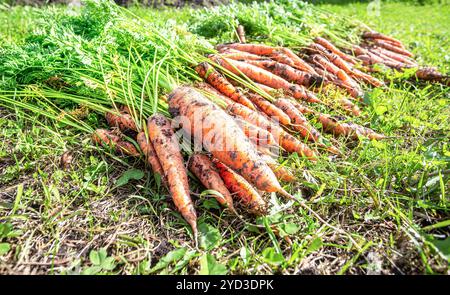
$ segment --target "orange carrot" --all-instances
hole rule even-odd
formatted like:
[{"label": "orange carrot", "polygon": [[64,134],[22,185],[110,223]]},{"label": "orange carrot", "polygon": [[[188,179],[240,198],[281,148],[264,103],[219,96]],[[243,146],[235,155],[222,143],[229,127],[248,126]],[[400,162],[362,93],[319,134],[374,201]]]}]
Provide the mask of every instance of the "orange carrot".
[{"label": "orange carrot", "polygon": [[412,53],[407,50],[393,45],[388,43],[383,40],[378,39],[374,39],[373,42],[374,44],[378,46],[397,53],[401,54],[405,56],[412,57],[413,55]]},{"label": "orange carrot", "polygon": [[220,92],[229,97],[233,100],[246,106],[254,110],[253,104],[245,96],[240,90],[236,88],[224,77],[212,67],[212,66],[205,62],[201,62],[196,68],[197,73],[215,88]]},{"label": "orange carrot", "polygon": [[450,86],[450,76],[447,76],[439,72],[436,68],[426,67],[425,68],[421,68],[416,71],[415,76],[416,78],[427,81],[443,83],[441,84],[445,85]]},{"label": "orange carrot", "polygon": [[113,148],[116,152],[136,157],[137,157],[141,154],[137,150],[132,143],[122,140],[119,136],[115,134],[111,131],[103,129],[96,129],[92,135],[93,142],[99,145],[105,145]]},{"label": "orange carrot", "polygon": [[118,114],[111,112],[107,112],[105,113],[105,117],[109,126],[111,127],[115,127],[119,128],[122,132],[125,132],[130,130],[135,131],[137,131],[137,127],[133,119],[130,114],[128,114],[122,111]]},{"label": "orange carrot", "polygon": [[322,125],[325,131],[330,132],[337,136],[347,136],[353,139],[358,139],[358,135],[366,136],[370,139],[374,139],[378,140],[386,138],[384,135],[376,133],[376,132],[368,128],[349,122],[342,122],[343,119],[338,117],[333,117],[329,115],[323,114],[319,114],[317,118]]},{"label": "orange carrot", "polygon": [[189,158],[188,165],[189,169],[200,181],[207,189],[214,190],[220,193],[221,196],[214,194],[213,195],[218,202],[222,205],[230,209],[234,214],[235,211],[232,198],[230,193],[219,174],[215,166],[207,155],[196,153]]},{"label": "orange carrot", "polygon": [[247,137],[248,138],[257,146],[270,146],[277,145],[277,144],[271,133],[266,130],[259,127],[248,122],[244,120],[238,116],[234,119],[244,132]]},{"label": "orange carrot", "polygon": [[323,82],[320,76],[301,71],[294,68],[288,65],[280,63],[275,61],[269,60],[247,60],[245,62],[261,68],[270,72],[290,82],[305,86],[307,87],[315,85],[319,85]]},{"label": "orange carrot", "polygon": [[280,181],[289,182],[295,181],[295,177],[289,169],[280,165],[277,161],[270,156],[266,154],[262,153],[260,153],[261,158],[263,159],[272,170],[276,176]]},{"label": "orange carrot", "polygon": [[288,152],[293,153],[295,152],[308,158],[311,160],[315,160],[315,153],[306,145],[282,129],[280,126],[276,125],[261,114],[236,103],[234,103],[228,106],[227,111],[232,114],[239,116],[243,119],[250,123],[255,125],[268,131],[272,134],[278,145]]},{"label": "orange carrot", "polygon": [[297,99],[300,99],[315,103],[321,103],[323,102],[319,99],[312,93],[301,86],[300,85],[292,84],[282,78],[275,75],[270,72],[260,68],[247,63],[233,60],[225,58],[214,58],[214,60],[230,71],[238,75],[242,73],[254,81],[268,86],[277,89],[281,88],[292,93],[292,96]]},{"label": "orange carrot", "polygon": [[162,167],[152,143],[148,140],[146,136],[144,131],[142,131],[138,133],[136,140],[140,147],[143,153],[153,172],[159,174],[163,183],[167,185],[167,181]]},{"label": "orange carrot", "polygon": [[196,238],[197,235],[197,215],[192,201],[190,195],[187,172],[184,166],[183,158],[181,154],[179,145],[173,131],[169,120],[160,114],[154,114],[148,120],[148,130],[149,138],[155,150],[162,167],[169,186],[169,190],[171,194],[174,203],[180,213],[190,225]]},{"label": "orange carrot", "polygon": [[290,49],[286,48],[282,48],[281,47],[280,52],[288,57],[293,61],[295,66],[299,69],[312,74],[317,74],[312,66],[310,65],[293,52]]},{"label": "orange carrot", "polygon": [[417,66],[417,63],[412,59],[404,55],[394,52],[391,51],[381,47],[376,47],[372,48],[372,50],[377,52],[395,61],[407,64],[413,66]]},{"label": "orange carrot", "polygon": [[379,39],[388,41],[402,48],[404,48],[404,46],[402,42],[392,37],[388,36],[385,35],[378,32],[372,31],[368,31],[363,33],[362,37],[366,39]]},{"label": "orange carrot", "polygon": [[290,117],[292,122],[292,126],[295,130],[299,132],[302,137],[314,142],[318,141],[320,137],[320,133],[313,127],[308,123],[308,121],[304,115],[296,109],[294,105],[287,99],[279,98],[275,103],[276,107],[277,106],[282,110]]},{"label": "orange carrot", "polygon": [[327,49],[331,52],[339,56],[344,60],[349,63],[353,65],[356,64],[356,60],[351,56],[343,52],[336,47],[329,41],[324,38],[320,37],[316,37],[314,40],[316,43],[322,46]]},{"label": "orange carrot", "polygon": [[[169,112],[175,117],[180,115],[189,120],[190,126],[183,124],[182,128],[187,133],[193,136],[202,143],[203,147],[215,157],[241,175],[260,190],[270,192],[278,192],[283,195],[288,195],[281,187],[272,171],[259,157],[253,145],[245,135],[243,131],[229,115],[198,92],[192,88],[188,87],[177,87],[169,96]],[[237,104],[247,109],[251,110],[241,104]]]},{"label": "orange carrot", "polygon": [[236,60],[259,60],[264,58],[264,57],[250,53],[233,49],[229,48],[224,48],[218,52],[222,53],[221,54],[221,56]]},{"label": "orange carrot", "polygon": [[258,215],[262,215],[266,213],[267,209],[267,204],[264,200],[254,188],[241,176],[224,164],[217,159],[213,157],[213,162],[217,168],[220,175],[229,191],[236,197],[238,201],[252,213]]},{"label": "orange carrot", "polygon": [[257,55],[269,55],[273,53],[276,49],[276,48],[267,45],[261,44],[251,44],[233,43],[230,43],[226,44],[222,44],[215,47],[220,51],[223,48],[229,48],[250,53]]},{"label": "orange carrot", "polygon": [[267,100],[258,94],[250,93],[249,92],[248,97],[252,102],[255,105],[263,112],[272,119],[277,121],[284,125],[289,125],[291,122],[290,118],[284,112]]}]

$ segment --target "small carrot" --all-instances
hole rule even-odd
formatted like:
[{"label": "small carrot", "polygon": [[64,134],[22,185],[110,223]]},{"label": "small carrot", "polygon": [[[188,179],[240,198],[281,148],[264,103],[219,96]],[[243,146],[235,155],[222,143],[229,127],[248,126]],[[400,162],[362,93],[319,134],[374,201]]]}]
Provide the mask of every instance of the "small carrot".
[{"label": "small carrot", "polygon": [[277,121],[284,125],[289,125],[291,122],[290,118],[281,110],[273,104],[258,94],[250,93],[249,92],[248,97],[252,102],[255,105],[263,112],[272,119]]},{"label": "small carrot", "polygon": [[316,43],[322,46],[335,54],[339,56],[344,60],[349,63],[353,65],[356,64],[357,61],[351,56],[345,53],[340,50],[329,41],[324,38],[320,37],[316,37],[314,40]]},{"label": "small carrot", "polygon": [[144,131],[142,131],[138,133],[136,140],[142,151],[153,172],[159,174],[163,183],[167,185],[167,181],[162,167],[152,143],[148,140],[146,136]]},{"label": "small carrot", "polygon": [[276,176],[280,181],[289,182],[295,181],[296,179],[295,177],[289,169],[280,165],[277,161],[270,156],[266,154],[260,153],[261,158],[265,161],[272,170]]},{"label": "small carrot", "polygon": [[205,62],[202,62],[195,68],[198,74],[220,92],[229,97],[233,100],[246,106],[254,110],[253,104],[245,96],[240,90],[236,88],[224,77],[212,67],[212,66]]},{"label": "small carrot", "polygon": [[96,129],[92,135],[93,142],[99,145],[105,145],[113,148],[116,152],[136,157],[140,155],[139,153],[132,143],[122,140],[119,136],[108,130],[102,129]]},{"label": "small carrot", "polygon": [[179,145],[173,131],[169,120],[160,114],[154,114],[148,120],[148,130],[149,138],[155,150],[162,167],[169,186],[169,190],[171,194],[174,203],[180,213],[190,225],[196,238],[197,235],[197,215],[192,201],[190,195],[187,172],[184,166],[183,158],[181,154]]},{"label": "small carrot", "polygon": [[236,30],[237,32],[237,33],[240,43],[246,43],[245,32],[244,27],[242,25],[238,25]]},{"label": "small carrot", "polygon": [[425,67],[426,68],[421,68],[416,71],[415,76],[416,78],[427,81],[443,83],[441,84],[445,85],[450,86],[450,76],[447,76],[439,72],[435,68]]},{"label": "small carrot", "polygon": [[230,71],[238,75],[242,73],[254,81],[268,86],[277,89],[281,88],[292,93],[292,96],[297,99],[305,100],[309,102],[316,103],[321,103],[323,102],[319,99],[312,93],[299,85],[293,84],[275,75],[270,72],[253,65],[242,62],[229,59],[225,58],[215,58],[214,60]]},{"label": "small carrot", "polygon": [[317,118],[322,125],[325,131],[330,132],[337,136],[347,136],[353,139],[358,139],[358,134],[369,138],[370,139],[376,139],[378,140],[386,138],[384,135],[376,133],[376,132],[368,128],[349,122],[342,122],[342,119],[338,117],[333,117],[329,115],[319,114]]},{"label": "small carrot", "polygon": [[266,213],[267,209],[267,204],[264,200],[254,188],[241,176],[224,164],[217,159],[213,158],[213,162],[217,168],[220,175],[225,185],[232,194],[236,197],[238,201],[252,213],[258,215],[262,215]]},{"label": "small carrot", "polygon": [[250,53],[257,55],[269,55],[273,53],[276,49],[276,48],[267,45],[261,44],[251,44],[233,43],[230,43],[226,44],[222,44],[215,47],[219,50],[223,48],[229,48]]},{"label": "small carrot", "polygon": [[119,128],[122,132],[126,132],[130,130],[134,131],[138,130],[136,125],[131,115],[121,111],[121,112],[117,114],[112,112],[107,112],[105,113],[105,117],[109,126],[111,127],[115,127]]},{"label": "small carrot", "polygon": [[207,189],[214,190],[221,194],[221,196],[214,194],[214,198],[222,205],[226,207],[231,210],[234,214],[235,212],[231,195],[224,183],[215,166],[207,155],[196,153],[189,158],[188,165],[189,169],[200,181]]}]

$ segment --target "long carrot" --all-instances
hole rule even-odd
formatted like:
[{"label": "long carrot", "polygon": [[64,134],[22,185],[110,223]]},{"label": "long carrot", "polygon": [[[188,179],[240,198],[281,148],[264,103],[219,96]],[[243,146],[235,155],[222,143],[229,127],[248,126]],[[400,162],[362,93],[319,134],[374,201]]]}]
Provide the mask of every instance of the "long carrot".
[{"label": "long carrot", "polygon": [[293,84],[275,75],[270,72],[253,65],[242,62],[229,59],[225,58],[214,58],[215,61],[219,63],[228,70],[238,75],[242,72],[246,76],[254,81],[268,86],[277,89],[281,88],[292,93],[292,96],[297,99],[305,100],[309,102],[316,103],[321,103],[323,102],[319,99],[312,93],[299,85]]},{"label": "long carrot", "polygon": [[214,194],[213,195],[218,202],[229,209],[234,213],[235,211],[232,198],[230,193],[219,174],[215,166],[207,155],[196,153],[189,158],[188,165],[189,169],[200,181],[207,189],[215,190],[221,194],[221,196]]},{"label": "long carrot", "polygon": [[155,114],[148,119],[148,130],[149,138],[155,150],[162,167],[169,186],[169,190],[171,194],[174,203],[180,213],[190,225],[196,238],[197,234],[197,215],[192,201],[190,195],[187,172],[184,166],[183,160],[177,140],[171,127],[170,120],[159,114]]},{"label": "long carrot", "polygon": [[417,62],[416,62],[412,59],[404,55],[394,52],[391,51],[381,47],[375,47],[372,49],[396,61],[411,65],[412,66],[417,66]]},{"label": "long carrot", "polygon": [[163,183],[167,185],[167,180],[164,173],[163,169],[154,149],[153,145],[147,138],[144,131],[142,131],[137,134],[136,140],[140,147],[143,153],[153,172],[159,174]]},{"label": "long carrot", "polygon": [[250,93],[249,92],[248,97],[252,102],[255,105],[263,112],[272,119],[277,121],[284,125],[289,125],[291,122],[290,118],[281,110],[273,104],[258,94]]},{"label": "long carrot", "polygon": [[127,141],[123,141],[119,136],[115,134],[111,131],[103,129],[96,129],[92,135],[92,141],[99,145],[105,145],[113,148],[116,152],[136,157],[138,157],[140,154],[134,146],[133,144]]},{"label": "long carrot", "polygon": [[230,48],[224,48],[218,52],[222,53],[221,54],[221,56],[236,60],[257,60],[264,59],[264,57],[250,53]]},{"label": "long carrot", "polygon": [[340,50],[329,41],[324,38],[320,37],[316,37],[314,40],[316,43],[322,46],[335,54],[339,56],[344,60],[349,63],[353,65],[356,64],[357,61],[351,56],[345,53]]},{"label": "long carrot", "polygon": [[315,160],[316,156],[314,152],[306,145],[285,131],[280,126],[276,125],[261,114],[236,103],[234,103],[228,106],[227,111],[232,114],[239,116],[248,122],[253,124],[268,131],[272,134],[278,145],[288,152],[293,153],[295,152],[306,157],[311,160]]},{"label": "long carrot", "polygon": [[248,138],[257,146],[272,146],[277,145],[277,143],[274,138],[272,134],[266,130],[259,127],[248,122],[238,116],[234,119],[244,132],[247,137]]},{"label": "long carrot", "polygon": [[281,77],[289,82],[290,82],[305,86],[307,87],[315,85],[320,86],[323,82],[320,76],[306,72],[298,70],[288,65],[274,61],[270,60],[248,60],[244,62],[254,65],[271,72],[276,75]]},{"label": "long carrot", "polygon": [[378,32],[372,31],[367,31],[362,34],[362,37],[366,39],[379,39],[388,41],[402,48],[404,48],[404,46],[402,42],[397,39],[394,38],[383,34]]},{"label": "long carrot", "polygon": [[[200,140],[204,148],[208,151],[216,158],[237,172],[260,190],[270,192],[278,192],[283,195],[288,196],[289,194],[282,189],[275,176],[268,166],[259,157],[253,145],[245,135],[241,128],[237,124],[228,114],[203,96],[193,88],[187,87],[179,87],[169,94],[169,112],[175,117],[179,115],[189,120],[190,126],[183,124],[182,128],[189,134]],[[251,110],[241,104],[237,104],[247,109]]]},{"label": "long carrot", "polygon": [[341,118],[337,117],[333,117],[329,115],[323,114],[319,114],[317,118],[322,125],[325,131],[330,132],[337,136],[347,136],[353,139],[358,139],[358,134],[369,138],[370,139],[374,139],[378,140],[386,138],[386,136],[379,134],[372,130],[366,127],[361,126],[354,123],[348,122],[342,122]]},{"label": "long carrot", "polygon": [[391,51],[401,54],[406,56],[411,57],[413,56],[413,53],[412,53],[407,50],[393,45],[388,43],[383,40],[378,39],[374,39],[373,42],[376,45]]},{"label": "long carrot", "polygon": [[220,175],[229,191],[236,197],[238,201],[252,213],[258,215],[262,215],[266,213],[267,209],[267,204],[264,200],[254,188],[241,176],[220,161],[216,158],[213,158],[213,162],[217,168]]},{"label": "long carrot", "polygon": [[312,74],[318,74],[313,70],[315,69],[305,61],[302,59],[291,50],[287,48],[282,48],[281,47],[280,52],[284,54],[291,59],[294,63],[294,64],[298,69],[303,70]]},{"label": "long carrot", "polygon": [[229,48],[250,53],[257,55],[269,55],[273,53],[276,49],[276,48],[267,45],[261,44],[251,44],[233,43],[230,43],[226,44],[221,44],[215,47],[220,51],[223,48]]},{"label": "long carrot", "polygon": [[235,88],[232,84],[228,82],[226,78],[224,77],[212,67],[212,66],[205,62],[202,62],[195,68],[198,74],[214,87],[220,92],[229,97],[233,100],[246,106],[252,109],[254,109],[253,105],[245,96],[239,89]]}]

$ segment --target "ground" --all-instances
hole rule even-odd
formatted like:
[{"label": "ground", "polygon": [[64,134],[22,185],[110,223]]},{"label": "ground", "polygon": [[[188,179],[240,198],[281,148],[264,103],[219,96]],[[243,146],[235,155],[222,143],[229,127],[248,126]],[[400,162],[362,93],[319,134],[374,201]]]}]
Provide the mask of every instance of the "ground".
[{"label": "ground", "polygon": [[[373,128],[392,137],[386,142],[364,141],[354,147],[343,158],[311,164],[299,159],[291,159],[293,165],[303,170],[298,186],[307,202],[331,227],[317,220],[314,215],[297,205],[280,201],[269,217],[256,220],[249,215],[237,218],[219,209],[215,201],[200,195],[201,188],[193,186],[201,233],[199,247],[195,248],[185,223],[175,211],[166,192],[139,159],[121,159],[105,153],[92,145],[88,134],[81,134],[38,118],[28,118],[16,112],[0,107],[0,274],[68,274],[73,273],[146,274],[150,273],[309,274],[398,274],[449,273],[449,165],[450,158],[449,89],[443,86],[397,81],[393,82],[387,90],[374,90],[368,96],[367,113]],[[383,3],[379,7],[365,3],[321,4],[322,8],[367,22],[376,29],[401,39],[418,57],[419,63],[437,66],[443,72],[450,72],[450,6],[437,4]],[[64,152],[72,160],[60,162]]]}]

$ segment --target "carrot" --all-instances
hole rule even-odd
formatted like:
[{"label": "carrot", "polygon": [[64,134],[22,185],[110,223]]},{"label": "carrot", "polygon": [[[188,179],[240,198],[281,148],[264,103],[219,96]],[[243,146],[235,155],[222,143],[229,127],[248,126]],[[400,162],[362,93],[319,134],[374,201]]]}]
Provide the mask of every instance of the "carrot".
[{"label": "carrot", "polygon": [[219,98],[228,104],[231,103],[235,102],[229,98],[221,93],[216,89],[209,84],[202,82],[199,83],[196,83],[195,86],[196,88],[204,91]]},{"label": "carrot", "polygon": [[291,122],[290,118],[284,112],[267,100],[265,99],[261,96],[257,94],[252,93],[248,93],[248,97],[252,102],[255,105],[263,112],[272,119],[273,119],[279,122],[284,125],[289,125]]},{"label": "carrot", "polygon": [[123,132],[130,131],[128,130],[136,131],[138,130],[136,125],[131,115],[122,111],[118,114],[116,114],[112,112],[107,112],[105,113],[105,117],[109,126],[112,127],[116,127],[120,129]]},{"label": "carrot", "polygon": [[233,43],[230,43],[226,44],[221,44],[215,47],[220,51],[223,48],[229,48],[250,53],[257,55],[269,55],[273,53],[276,49],[276,48],[267,45],[261,44],[251,44]]},{"label": "carrot", "polygon": [[415,76],[417,78],[421,80],[436,82],[438,82],[448,86],[450,86],[450,76],[443,75],[442,73],[438,72],[436,68],[424,67],[426,68],[421,68],[416,71]]},{"label": "carrot", "polygon": [[[278,192],[283,195],[289,195],[282,189],[275,176],[268,166],[261,160],[252,144],[238,125],[228,114],[192,88],[188,87],[179,87],[169,94],[169,112],[175,117],[180,115],[189,120],[190,126],[183,123],[182,127],[186,132],[202,142],[204,148],[215,157],[241,175],[260,190],[270,192]],[[232,103],[238,105],[250,109],[240,104]]]},{"label": "carrot", "polygon": [[273,88],[263,84],[257,83],[255,81],[255,85],[257,86],[263,91],[270,95],[272,95],[277,92],[277,90]]},{"label": "carrot", "polygon": [[214,60],[230,71],[238,75],[242,73],[254,81],[268,86],[277,89],[281,88],[292,93],[292,96],[297,99],[300,99],[315,103],[321,103],[323,102],[319,99],[312,93],[301,86],[300,85],[292,84],[282,78],[275,75],[270,72],[250,64],[225,58],[215,58]]},{"label": "carrot", "polygon": [[235,120],[244,132],[247,137],[248,138],[257,146],[265,146],[269,145],[270,146],[277,145],[277,144],[272,134],[266,130],[259,127],[248,122],[244,120],[239,117],[236,117]]},{"label": "carrot", "polygon": [[167,185],[167,181],[162,167],[152,143],[148,140],[146,136],[144,131],[142,131],[138,133],[136,140],[140,147],[143,153],[153,172],[159,174],[163,183]]},{"label": "carrot", "polygon": [[213,158],[213,162],[217,168],[218,172],[223,180],[224,184],[233,195],[237,198],[239,202],[251,212],[257,215],[262,215],[266,213],[267,209],[267,204],[264,200],[254,188],[241,176],[227,166],[216,158]]},{"label": "carrot", "polygon": [[302,71],[296,69],[288,65],[280,63],[275,61],[269,60],[248,60],[245,62],[266,70],[290,82],[305,86],[307,87],[315,85],[320,85],[323,81],[320,76]]},{"label": "carrot", "polygon": [[280,52],[290,58],[294,63],[294,64],[298,69],[303,70],[309,73],[313,74],[317,74],[314,70],[314,68],[289,49],[287,48],[282,48],[281,47]]},{"label": "carrot", "polygon": [[374,47],[373,50],[395,61],[407,64],[413,66],[417,66],[417,63],[412,59],[401,54],[394,52],[391,51],[381,47]]},{"label": "carrot", "polygon": [[132,143],[122,140],[119,136],[115,134],[111,131],[103,129],[96,129],[94,133],[92,134],[92,138],[93,142],[99,145],[105,145],[113,148],[116,152],[136,157],[137,157],[141,154],[137,150]]},{"label": "carrot", "polygon": [[148,118],[148,130],[149,138],[155,150],[162,167],[169,186],[169,190],[171,194],[174,203],[176,207],[181,214],[190,225],[196,238],[197,234],[197,215],[192,201],[190,195],[187,172],[184,166],[183,158],[181,154],[179,145],[173,131],[169,120],[160,114],[155,114]]},{"label": "carrot", "polygon": [[306,145],[282,129],[280,126],[276,125],[261,114],[236,103],[233,103],[227,107],[227,111],[232,114],[239,116],[248,122],[255,125],[268,131],[272,134],[278,145],[288,152],[293,153],[295,152],[308,158],[311,160],[315,160],[315,153]]},{"label": "carrot", "polygon": [[333,117],[329,115],[323,114],[319,114],[317,118],[322,125],[325,131],[330,132],[337,136],[347,136],[353,139],[358,139],[358,135],[366,136],[370,139],[374,139],[378,140],[386,138],[385,136],[377,133],[371,129],[349,122],[339,122],[344,119],[337,117]]},{"label": "carrot", "polygon": [[220,204],[230,209],[234,214],[235,211],[232,198],[230,193],[219,174],[215,166],[207,155],[196,153],[189,158],[188,165],[189,169],[200,181],[207,189],[215,190],[221,194],[221,196],[213,195]]},{"label": "carrot", "polygon": [[240,43],[246,43],[245,33],[244,28],[242,25],[238,25],[236,30],[237,32],[237,33]]},{"label": "carrot", "polygon": [[339,56],[344,60],[349,63],[353,65],[356,64],[356,60],[351,56],[343,52],[336,47],[329,41],[324,38],[320,37],[316,37],[314,40],[316,43],[322,46],[335,54]]},{"label": "carrot", "polygon": [[212,66],[205,62],[202,62],[195,68],[198,74],[220,92],[229,97],[233,100],[246,106],[252,109],[254,109],[253,105],[245,96],[240,90],[236,88],[230,83],[229,83],[227,79],[214,69]]},{"label": "carrot", "polygon": [[275,103],[276,107],[277,106],[288,115],[291,119],[293,128],[300,133],[300,135],[310,141],[317,142],[320,137],[320,133],[313,127],[308,123],[308,121],[304,115],[296,109],[294,105],[287,99],[279,98]]},{"label": "carrot", "polygon": [[377,63],[386,65],[387,66],[394,69],[401,70],[408,66],[407,65],[397,62],[392,62],[383,58],[377,54],[363,48],[359,46],[354,45],[353,47],[356,54],[357,54],[358,58],[363,57],[363,59],[361,59],[365,65],[372,65]]},{"label": "carrot", "polygon": [[336,66],[344,71],[348,74],[351,74],[352,72],[351,66],[340,57],[337,55],[327,50],[326,48],[319,44],[314,43],[310,45],[308,49],[312,52],[318,54],[320,54],[325,57],[332,63]]},{"label": "carrot", "polygon": [[404,48],[404,46],[402,42],[392,37],[388,36],[385,35],[378,32],[372,31],[368,31],[363,33],[362,37],[366,39],[379,39],[388,41],[402,48]]},{"label": "carrot", "polygon": [[326,81],[332,81],[338,78],[333,74],[318,67],[314,67],[315,70],[322,79]]},{"label": "carrot", "polygon": [[259,60],[264,58],[264,57],[250,53],[233,49],[229,48],[224,48],[218,52],[222,53],[221,54],[221,56],[236,60]]},{"label": "carrot", "polygon": [[280,165],[277,161],[270,156],[266,154],[260,153],[261,158],[263,159],[272,170],[276,176],[280,181],[288,182],[292,182],[296,179],[295,177],[289,169]]},{"label": "carrot", "polygon": [[339,99],[339,103],[343,108],[343,109],[352,114],[355,116],[359,116],[361,115],[361,111],[359,107],[351,102],[351,101],[345,98],[341,98]]},{"label": "carrot", "polygon": [[413,55],[414,54],[405,49],[401,48],[398,47],[388,43],[383,40],[378,39],[374,39],[373,42],[374,44],[378,46],[397,53],[401,54],[405,56],[412,57]]}]

